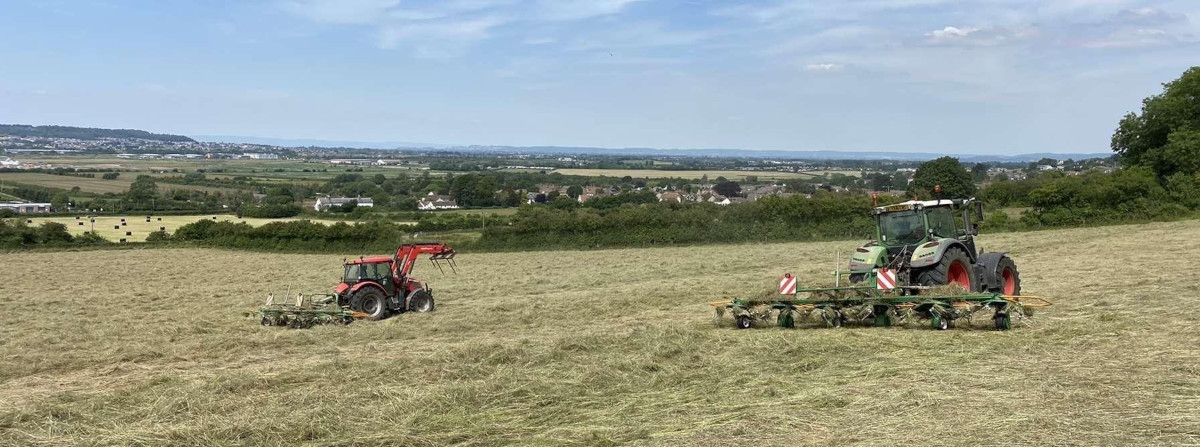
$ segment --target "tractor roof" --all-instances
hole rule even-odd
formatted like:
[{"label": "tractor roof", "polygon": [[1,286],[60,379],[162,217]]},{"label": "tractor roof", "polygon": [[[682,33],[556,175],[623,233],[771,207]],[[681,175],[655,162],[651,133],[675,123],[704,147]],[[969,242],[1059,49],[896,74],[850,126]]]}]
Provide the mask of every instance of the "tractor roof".
[{"label": "tractor roof", "polygon": [[375,257],[369,257],[354,259],[347,260],[345,264],[361,264],[372,263],[391,262],[393,258],[385,256],[379,256]]},{"label": "tractor roof", "polygon": [[912,200],[895,204],[877,207],[874,210],[876,214],[890,212],[903,211],[940,206],[949,206],[957,204],[962,204],[963,200],[953,201],[955,200],[942,199],[940,200],[926,200],[924,201]]}]

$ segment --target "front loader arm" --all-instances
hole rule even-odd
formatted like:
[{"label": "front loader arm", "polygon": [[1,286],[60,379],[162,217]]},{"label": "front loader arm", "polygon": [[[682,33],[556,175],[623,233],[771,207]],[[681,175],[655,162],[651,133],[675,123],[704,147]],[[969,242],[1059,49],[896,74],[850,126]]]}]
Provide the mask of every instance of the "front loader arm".
[{"label": "front loader arm", "polygon": [[453,269],[453,258],[456,253],[454,249],[443,243],[418,243],[416,244],[404,244],[398,247],[395,257],[396,275],[402,277],[407,277],[420,254],[430,254],[432,259],[435,263],[440,260],[449,260]]}]

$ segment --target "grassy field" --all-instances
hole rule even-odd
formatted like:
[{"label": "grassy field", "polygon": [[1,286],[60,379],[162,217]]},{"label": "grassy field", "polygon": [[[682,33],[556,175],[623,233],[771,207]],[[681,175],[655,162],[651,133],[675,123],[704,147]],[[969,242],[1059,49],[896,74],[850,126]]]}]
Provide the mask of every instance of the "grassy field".
[{"label": "grassy field", "polygon": [[860,176],[860,171],[811,171],[795,173],[789,172],[755,171],[723,170],[693,171],[677,171],[638,169],[587,169],[565,168],[552,171],[566,175],[621,177],[628,176],[636,178],[672,178],[699,179],[706,174],[710,181],[722,176],[730,180],[744,180],[746,176],[756,176],[761,180],[782,180],[798,178],[810,178],[822,176],[826,173],[832,174],[837,173],[856,177]]},{"label": "grassy field", "polygon": [[[115,242],[123,238],[131,242],[139,242],[144,241],[147,235],[164,227],[166,231],[173,233],[180,226],[215,217],[221,221],[230,221],[245,222],[253,226],[258,226],[269,222],[298,220],[300,218],[271,219],[246,217],[238,220],[234,215],[180,216],[153,216],[148,223],[146,219],[147,215],[133,215],[131,216],[101,216],[95,217],[94,229],[100,235],[111,241]],[[63,223],[74,236],[93,229],[92,224],[87,217],[53,217],[51,218],[21,218],[32,222],[32,226],[47,221]],[[336,221],[313,220],[328,224]],[[125,219],[125,225],[121,225],[121,219]],[[126,232],[133,233],[126,237]]]},{"label": "grassy field", "polygon": [[[127,192],[130,186],[136,178],[136,173],[123,173],[119,178],[110,180],[102,179],[98,173],[95,178],[27,172],[6,172],[0,174],[0,182],[15,182],[30,185],[69,190],[77,185],[82,192],[99,193],[120,193]],[[226,193],[239,193],[237,189],[190,185],[179,185],[164,183],[157,183],[158,189],[164,191],[173,189],[203,191],[220,191]]]},{"label": "grassy field", "polygon": [[[248,316],[269,292],[329,290],[339,277],[341,258],[359,254],[301,255],[182,249],[0,254],[0,263],[14,268],[0,285],[0,305],[15,311],[0,329],[0,444],[9,445],[685,445],[1196,445],[1200,437],[1200,285],[1179,270],[1179,261],[1195,258],[1200,221],[989,235],[979,241],[986,250],[1009,250],[1021,269],[1025,292],[1051,297],[1057,305],[1039,312],[1032,326],[997,333],[983,326],[939,332],[922,327],[871,327],[736,330],[713,326],[707,301],[769,289],[784,270],[798,273],[803,283],[830,273],[835,250],[852,250],[858,241],[506,254],[460,254],[458,275],[442,276],[424,261],[415,272],[429,281],[439,302],[433,314],[403,314],[384,321],[300,330],[263,327]],[[35,272],[71,272],[69,281]]]}]

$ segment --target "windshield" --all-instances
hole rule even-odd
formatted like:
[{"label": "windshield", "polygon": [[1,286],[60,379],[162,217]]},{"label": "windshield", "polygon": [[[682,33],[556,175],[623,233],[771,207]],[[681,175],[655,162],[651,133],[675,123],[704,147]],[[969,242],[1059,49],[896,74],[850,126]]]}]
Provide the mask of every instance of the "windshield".
[{"label": "windshield", "polygon": [[351,264],[345,266],[344,282],[351,283],[357,282],[361,279],[369,279],[379,281],[387,280],[390,276],[390,263],[381,263]]},{"label": "windshield", "polygon": [[954,237],[958,234],[956,232],[955,217],[953,211],[948,207],[942,207],[928,209],[928,219],[931,233],[935,236],[944,238],[949,237]]},{"label": "windshield", "polygon": [[354,283],[358,281],[360,277],[360,266],[355,264],[345,265],[344,282],[349,283]]},{"label": "windshield", "polygon": [[893,246],[915,244],[919,242],[925,237],[923,216],[915,211],[900,211],[887,213],[879,215],[879,223],[882,244]]}]

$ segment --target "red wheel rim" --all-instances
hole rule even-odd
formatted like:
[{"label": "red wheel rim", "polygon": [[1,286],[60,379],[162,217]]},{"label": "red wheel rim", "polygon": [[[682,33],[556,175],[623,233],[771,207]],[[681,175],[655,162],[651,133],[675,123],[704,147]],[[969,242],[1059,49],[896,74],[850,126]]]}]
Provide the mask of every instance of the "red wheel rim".
[{"label": "red wheel rim", "polygon": [[1016,289],[1015,278],[1013,273],[1011,269],[1005,268],[1002,272],[1002,277],[1004,284],[1003,291],[1005,295],[1011,295],[1015,294]]},{"label": "red wheel rim", "polygon": [[950,284],[955,284],[960,286],[967,290],[971,290],[970,277],[965,267],[961,261],[955,261],[950,266],[947,275],[947,279]]}]

